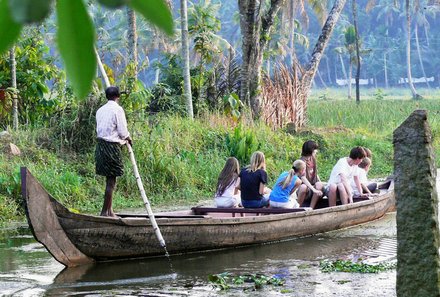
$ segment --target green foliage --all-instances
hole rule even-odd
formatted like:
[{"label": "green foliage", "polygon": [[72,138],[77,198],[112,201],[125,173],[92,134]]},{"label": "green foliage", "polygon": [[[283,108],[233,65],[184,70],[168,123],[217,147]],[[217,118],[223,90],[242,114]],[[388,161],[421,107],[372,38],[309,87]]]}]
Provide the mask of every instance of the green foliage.
[{"label": "green foliage", "polygon": [[126,4],[128,0],[99,0],[97,1],[105,6],[112,8],[117,8],[122,6]]},{"label": "green foliage", "polygon": [[96,133],[95,135],[96,124],[95,115],[98,108],[107,101],[102,95],[91,95],[81,102],[77,102],[73,100],[69,102],[66,108],[61,110],[53,115],[49,124],[50,132],[48,137],[51,137],[51,141],[48,141],[48,146],[53,149],[60,151],[70,150],[77,153],[84,153],[89,151],[89,149],[95,145]]},{"label": "green foliage", "polygon": [[25,23],[37,22],[41,21],[46,18],[50,11],[51,5],[53,1],[51,0],[9,0],[9,2],[13,18],[18,23],[24,24]]},{"label": "green foliage", "polygon": [[94,50],[94,38],[95,40],[93,25],[91,20],[82,1],[57,0],[57,22],[58,20],[57,42],[60,53],[64,61],[66,72],[70,80],[76,95],[81,98],[87,95],[91,87],[92,81],[96,74],[96,56]]},{"label": "green foliage", "polygon": [[[349,154],[351,148],[358,145],[370,148],[373,153],[373,165],[368,178],[385,177],[393,172],[393,149],[391,132],[416,108],[427,108],[430,112],[428,118],[432,130],[436,155],[440,156],[439,147],[440,119],[436,116],[440,105],[440,100],[426,100],[419,102],[382,100],[378,106],[377,100],[363,101],[360,106],[346,100],[336,101],[326,101],[310,100],[309,105],[309,131],[302,131],[293,135],[281,130],[274,131],[261,123],[254,123],[251,127],[244,122],[232,129],[230,118],[220,114],[209,114],[194,120],[164,113],[149,115],[129,116],[129,129],[134,141],[134,151],[146,192],[154,208],[169,206],[188,206],[212,199],[216,181],[227,157],[240,154],[241,167],[248,164],[250,155],[257,149],[265,153],[267,166],[268,183],[271,187],[279,174],[291,167],[293,161],[300,156],[302,143],[311,138],[319,143],[318,164],[320,178],[326,182],[332,168],[338,159]],[[94,169],[95,122],[94,115],[97,108],[106,101],[103,97],[91,96],[79,105],[74,101],[64,110],[54,115],[50,126],[12,132],[13,141],[22,151],[22,157],[12,157],[0,152],[0,221],[4,222],[23,217],[23,211],[18,203],[20,199],[18,175],[18,168],[25,164],[51,194],[69,207],[85,213],[98,213],[102,203],[105,179],[96,175]],[[114,199],[114,210],[143,207],[128,155],[124,149],[125,174],[119,179]]]},{"label": "green foliage", "polygon": [[354,262],[346,260],[337,260],[335,261],[325,260],[320,262],[320,270],[325,273],[332,272],[340,272],[363,273],[376,273],[388,270],[395,269],[397,265],[394,263],[382,263],[374,265],[362,263],[363,262]]},{"label": "green foliage", "polygon": [[[213,286],[222,290],[226,290],[230,289],[233,285],[237,286],[241,286],[245,284],[252,284],[255,290],[263,289],[262,288],[267,285],[282,286],[286,283],[284,279],[272,276],[267,276],[263,274],[254,274],[234,275],[227,272],[222,272],[224,273],[209,275],[207,279],[213,284]],[[249,289],[245,287],[244,290]]]},{"label": "green foliage", "polygon": [[[93,26],[84,4],[83,0],[72,1],[68,0],[58,0],[56,4],[58,25],[57,38],[58,46],[66,68],[66,71],[72,84],[74,92],[78,97],[83,98],[90,90],[96,70],[96,58],[94,50],[94,38],[95,34]],[[13,0],[9,0],[10,6],[8,6],[8,0],[0,0],[0,54],[3,54],[13,43],[18,37],[21,29],[21,25],[29,21],[39,20],[47,16],[47,8],[51,6],[48,0],[25,1],[28,6],[22,7],[23,1]],[[141,14],[148,20],[170,35],[173,33],[173,22],[171,14],[168,7],[163,0],[152,0],[148,1],[136,0],[131,0],[128,5]],[[114,7],[119,6],[120,2],[113,2],[109,0],[104,4]],[[10,17],[15,16],[22,22],[18,23]]]},{"label": "green foliage", "polygon": [[188,12],[188,31],[194,42],[194,49],[201,57],[200,65],[211,63],[214,55],[221,52],[214,34],[219,31],[221,27],[220,20],[215,17],[220,7],[220,4],[213,4],[208,0],[206,0],[191,6]]},{"label": "green foliage", "polygon": [[150,113],[167,112],[181,114],[185,114],[186,111],[184,103],[182,101],[182,96],[173,94],[173,89],[169,86],[163,83],[158,83],[153,87],[148,95],[150,96],[145,99],[149,102],[148,106],[148,110]]},{"label": "green foliage", "polygon": [[234,121],[238,121],[239,117],[240,119],[241,114],[240,110],[244,107],[244,105],[241,101],[236,93],[233,93],[228,96],[224,96],[224,106],[225,104],[224,110],[226,115],[229,115],[233,117]]},{"label": "green foliage", "polygon": [[173,35],[173,19],[170,11],[164,0],[151,0],[147,1],[139,0],[131,0],[129,4],[134,10],[138,12],[148,20],[161,29],[169,35]]},{"label": "green foliage", "polygon": [[250,129],[245,129],[242,125],[238,125],[234,130],[234,133],[231,135],[228,134],[226,138],[226,147],[228,148],[230,156],[234,156],[238,159],[240,163],[248,163],[253,152],[257,151],[259,147],[258,140],[254,132]]},{"label": "green foliage", "polygon": [[[63,92],[65,84],[60,72],[54,64],[53,58],[48,55],[49,50],[37,28],[32,28],[25,31],[23,38],[19,40],[15,47],[15,53],[17,62],[16,69],[17,87],[19,99],[19,118],[20,122],[33,124],[50,117],[52,113],[60,107],[60,98],[51,98],[49,90],[48,83],[50,80],[55,85],[53,90],[60,95]],[[10,64],[7,53],[0,56],[0,88],[7,88],[12,85]],[[6,125],[12,121],[12,114],[10,111],[12,98],[9,95],[7,100],[0,102],[0,122]],[[17,91],[11,89],[9,91]]]},{"label": "green foliage", "polygon": [[344,33],[345,41],[345,46],[348,48],[354,46],[354,45],[356,41],[356,36],[355,29],[353,25],[351,25],[347,27]]},{"label": "green foliage", "polygon": [[22,25],[14,20],[9,10],[8,4],[8,0],[0,0],[0,55],[6,51],[13,43],[19,36],[21,31]]},{"label": "green foliage", "polygon": [[378,100],[383,100],[384,98],[384,93],[382,89],[378,88],[376,91],[376,93],[374,95],[375,99]]}]

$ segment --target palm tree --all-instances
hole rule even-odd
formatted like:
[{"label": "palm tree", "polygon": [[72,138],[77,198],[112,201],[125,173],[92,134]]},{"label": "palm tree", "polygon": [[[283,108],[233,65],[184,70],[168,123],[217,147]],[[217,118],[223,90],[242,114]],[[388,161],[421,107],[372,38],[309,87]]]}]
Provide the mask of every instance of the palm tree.
[{"label": "palm tree", "polygon": [[182,46],[182,53],[184,64],[183,71],[184,71],[183,75],[184,79],[184,95],[186,103],[186,107],[188,116],[192,119],[194,118],[193,109],[191,89],[190,72],[189,49],[188,29],[187,10],[187,0],[180,0],[181,7],[180,12],[181,10],[181,24]]},{"label": "palm tree", "polygon": [[[429,46],[429,42],[428,33],[429,25],[428,16],[435,18],[436,15],[440,8],[436,5],[429,5],[428,3],[424,3],[421,6],[420,0],[416,0],[414,3],[414,20],[415,18],[414,27],[414,33],[417,52],[420,65],[423,76],[427,79],[427,75],[426,74],[423,62],[420,43],[419,40],[419,36],[418,32],[419,27],[423,27],[425,34],[426,38],[427,46]],[[431,84],[426,79],[426,83],[429,89]]]},{"label": "palm tree", "polygon": [[411,67],[411,23],[410,4],[410,0],[405,0],[406,25],[407,33],[406,38],[407,36],[406,52],[407,64],[407,68],[408,84],[410,88],[412,95],[412,99],[417,100],[423,98],[417,92],[415,88],[412,80]]},{"label": "palm tree", "polygon": [[[361,63],[360,56],[359,39],[359,35],[357,23],[357,11],[356,0],[352,0],[352,4],[353,20],[354,24],[355,42],[355,46],[356,58],[357,68],[355,80],[356,82],[356,102],[359,103],[360,101],[360,90],[359,83],[360,75]],[[351,82],[350,80],[350,84],[351,86]]]},{"label": "palm tree", "polygon": [[128,46],[128,58],[130,63],[133,63],[134,72],[134,76],[135,80],[137,78],[138,70],[138,58],[137,60],[138,52],[138,42],[136,22],[136,16],[134,10],[127,6],[127,10],[128,30],[127,38]]}]

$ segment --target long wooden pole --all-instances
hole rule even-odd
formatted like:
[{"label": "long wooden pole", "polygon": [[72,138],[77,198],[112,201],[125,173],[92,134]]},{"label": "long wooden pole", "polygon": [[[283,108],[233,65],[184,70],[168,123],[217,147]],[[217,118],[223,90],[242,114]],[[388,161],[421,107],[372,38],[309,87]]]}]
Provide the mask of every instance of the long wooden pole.
[{"label": "long wooden pole", "polygon": [[141,178],[139,174],[137,164],[135,158],[134,153],[130,144],[127,142],[127,146],[132,164],[133,166],[134,173],[137,183],[139,189],[145,206],[147,211],[148,216],[153,227],[155,233],[161,245],[165,250],[166,255],[167,254],[166,245],[156,221],[153,213],[148,199],[145,192]]}]

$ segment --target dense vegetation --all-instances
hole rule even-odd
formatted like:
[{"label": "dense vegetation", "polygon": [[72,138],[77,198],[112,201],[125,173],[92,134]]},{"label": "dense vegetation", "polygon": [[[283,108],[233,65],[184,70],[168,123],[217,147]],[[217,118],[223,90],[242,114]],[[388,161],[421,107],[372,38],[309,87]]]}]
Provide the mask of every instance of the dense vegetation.
[{"label": "dense vegetation", "polygon": [[[429,120],[435,137],[440,132],[440,123],[437,115],[440,110],[440,101],[432,99],[419,101],[382,99],[367,100],[358,105],[354,101],[325,99],[329,94],[317,93],[309,106],[309,124],[308,129],[292,134],[285,130],[274,131],[262,124],[243,121],[238,125],[231,117],[220,114],[210,113],[193,121],[178,115],[156,114],[151,116],[128,113],[129,129],[133,135],[135,153],[147,193],[155,209],[193,205],[212,197],[217,177],[227,157],[233,155],[239,159],[241,165],[247,165],[251,152],[257,149],[265,153],[268,165],[269,184],[273,183],[280,172],[289,168],[294,159],[299,156],[303,140],[314,139],[320,144],[319,161],[320,177],[327,181],[332,167],[339,158],[348,154],[351,147],[358,145],[369,147],[373,152],[373,166],[369,176],[373,178],[384,177],[392,172],[392,132],[416,107],[429,110]],[[11,131],[12,141],[22,149],[22,157],[15,157],[0,153],[0,219],[3,224],[13,220],[23,220],[23,211],[20,205],[20,191],[19,166],[27,166],[52,195],[71,208],[82,212],[97,213],[102,205],[104,179],[94,174],[94,124],[93,111],[87,110],[90,116],[81,120],[81,125],[67,118],[59,120],[55,126],[16,132]],[[114,207],[118,211],[128,208],[143,208],[127,154],[125,154],[126,173],[118,182]],[[75,141],[69,140],[73,125],[75,132]],[[438,154],[438,138],[434,137],[435,145]],[[75,116],[81,118],[81,111],[76,111]],[[86,104],[86,109],[92,108]]]},{"label": "dense vegetation", "polygon": [[[362,78],[373,78],[374,89],[362,89],[362,104],[340,99],[348,97],[339,89],[325,89],[317,92],[304,108],[307,112],[307,128],[294,132],[287,127],[280,130],[251,119],[248,102],[241,102],[241,63],[240,49],[243,40],[239,30],[237,1],[193,1],[188,8],[188,25],[191,55],[190,75],[194,120],[188,119],[184,91],[183,59],[177,33],[170,39],[140,17],[130,24],[126,9],[109,9],[99,4],[110,1],[82,1],[80,16],[93,19],[97,55],[110,82],[128,93],[122,100],[134,141],[134,148],[146,189],[154,207],[187,206],[212,197],[217,176],[228,156],[236,156],[242,165],[246,165],[252,152],[258,149],[266,153],[270,183],[299,156],[301,145],[306,139],[315,139],[320,145],[319,163],[321,178],[325,181],[337,159],[348,154],[351,147],[361,145],[372,149],[375,162],[369,177],[384,177],[392,172],[392,131],[416,108],[428,108],[434,136],[438,134],[440,125],[436,116],[440,107],[438,91],[429,88],[419,91],[425,100],[408,102],[409,94],[401,89],[390,90],[388,86],[398,85],[398,78],[406,76],[404,36],[401,29],[404,24],[402,1],[359,1],[359,19],[363,59]],[[22,28],[21,21],[15,36],[7,35],[15,47],[0,55],[0,130],[9,129],[12,139],[4,139],[3,143],[14,142],[22,151],[21,158],[0,153],[0,223],[23,219],[20,197],[19,166],[26,166],[38,177],[50,193],[71,208],[82,212],[97,213],[102,203],[104,180],[94,174],[95,111],[105,100],[102,95],[104,81],[95,77],[90,93],[83,85],[81,93],[88,93],[87,97],[80,96],[67,81],[65,63],[78,65],[65,57],[61,61],[53,34],[70,27],[46,11],[43,22]],[[290,67],[294,55],[302,63],[310,58],[311,49],[307,46],[316,40],[331,2],[304,1],[304,7],[293,7],[294,1],[286,1],[274,20],[274,33],[267,37],[268,45],[264,53],[264,73],[272,75],[278,62]],[[420,0],[412,9],[415,46],[411,50],[420,57],[414,68],[414,76],[433,75],[439,63],[434,54],[437,48],[435,25],[438,6],[426,0]],[[352,23],[350,6],[346,5],[315,79],[315,86],[337,86],[337,79],[346,77],[346,66],[353,62],[353,46],[347,43],[347,33]],[[126,174],[119,179],[114,206],[116,210],[142,206],[129,161],[126,157]],[[58,36],[58,45],[81,45],[69,36],[61,34],[68,42]],[[171,1],[174,21],[180,18],[178,1]],[[8,12],[5,0],[0,0],[0,13]],[[58,7],[58,13],[68,11],[67,7]],[[134,38],[130,31],[138,32],[138,41]],[[138,55],[133,54],[136,42],[139,49]],[[274,94],[271,103],[280,103]],[[136,11],[137,0],[130,3]],[[18,3],[12,11],[20,12]],[[262,2],[265,9],[270,2]],[[13,102],[18,104],[15,114]],[[76,52],[76,47],[66,51]],[[424,34],[416,35],[423,28]]]}]

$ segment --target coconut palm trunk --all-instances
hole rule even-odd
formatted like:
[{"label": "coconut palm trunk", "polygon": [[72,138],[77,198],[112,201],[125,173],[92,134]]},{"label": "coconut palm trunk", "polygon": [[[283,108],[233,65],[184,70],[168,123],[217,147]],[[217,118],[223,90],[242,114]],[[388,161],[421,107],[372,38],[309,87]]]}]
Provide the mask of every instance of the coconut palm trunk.
[{"label": "coconut palm trunk", "polygon": [[184,84],[184,95],[186,103],[186,107],[187,113],[189,118],[194,119],[193,109],[191,89],[190,72],[189,49],[188,30],[187,7],[187,0],[180,0],[181,8],[181,25],[182,47],[182,53],[184,66],[183,68],[184,74],[183,72]]},{"label": "coconut palm trunk", "polygon": [[134,10],[127,6],[127,10],[128,30],[127,38],[128,40],[128,53],[129,63],[133,63],[134,67],[134,76],[135,80],[137,78],[138,70],[138,40],[136,24],[136,16]]},{"label": "coconut palm trunk", "polygon": [[417,51],[419,61],[422,72],[423,75],[426,80],[427,87],[430,89],[431,88],[429,82],[428,83],[428,78],[425,71],[423,62],[422,58],[421,51],[418,34],[418,26],[416,22],[414,31],[415,35],[415,39]]},{"label": "coconut palm trunk", "polygon": [[261,72],[263,60],[263,53],[268,41],[264,36],[267,36],[272,28],[276,14],[279,10],[283,0],[271,0],[269,8],[265,14],[262,13],[262,2],[255,0],[238,0],[240,16],[240,26],[242,34],[242,57],[243,59],[241,71],[241,75],[240,96],[241,100],[251,107],[253,119],[260,118],[261,106]]},{"label": "coconut palm trunk", "polygon": [[103,64],[98,52],[96,48],[94,48],[96,57],[97,58],[97,62],[98,70],[104,83],[104,87],[106,88],[110,86],[110,82],[108,76],[106,72]]},{"label": "coconut palm trunk", "polygon": [[330,39],[331,35],[343,8],[347,0],[336,0],[333,6],[321,31],[321,33],[315,46],[312,52],[311,58],[307,65],[304,67],[304,71],[300,81],[300,86],[297,99],[301,107],[301,111],[298,118],[296,122],[296,127],[303,127],[305,124],[307,119],[306,115],[307,107],[307,101],[315,74],[319,65],[319,63],[323,55],[323,53]]},{"label": "coconut palm trunk", "polygon": [[417,92],[415,88],[412,80],[411,67],[411,25],[410,4],[410,0],[405,0],[406,19],[407,37],[406,52],[407,64],[407,68],[408,84],[412,94],[412,97],[414,100],[421,99],[421,97]]},{"label": "coconut palm trunk", "polygon": [[355,41],[356,57],[356,61],[357,65],[356,72],[355,80],[356,86],[356,102],[360,104],[360,87],[359,83],[360,77],[361,63],[360,59],[359,40],[359,35],[357,23],[357,9],[356,0],[352,0],[352,6],[353,18],[355,33]]},{"label": "coconut palm trunk", "polygon": [[12,111],[13,115],[13,128],[14,130],[18,130],[18,97],[17,90],[16,69],[16,65],[15,50],[15,46],[11,46],[13,47],[10,50],[10,54],[11,74],[11,81],[12,87],[14,90],[13,94],[12,92],[13,103],[13,107]]},{"label": "coconut palm trunk", "polygon": [[388,77],[387,60],[387,54],[385,51],[383,55],[384,65],[384,74],[385,84],[385,88],[388,89],[389,87]]}]

